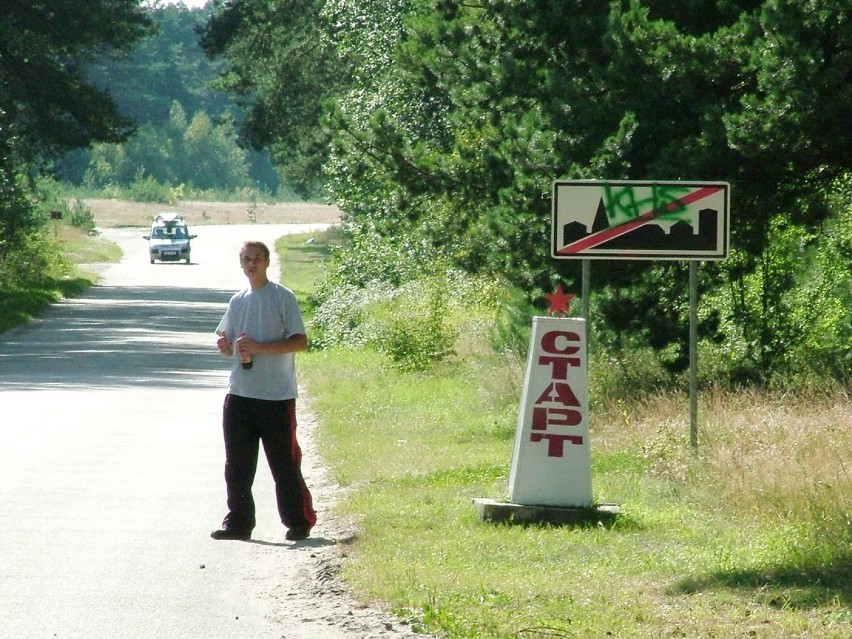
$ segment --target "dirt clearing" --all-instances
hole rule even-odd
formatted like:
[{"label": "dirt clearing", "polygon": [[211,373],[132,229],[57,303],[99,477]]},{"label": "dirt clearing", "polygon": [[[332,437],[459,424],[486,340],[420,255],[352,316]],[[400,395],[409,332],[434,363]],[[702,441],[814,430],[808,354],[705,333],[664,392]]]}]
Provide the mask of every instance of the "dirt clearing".
[{"label": "dirt clearing", "polygon": [[314,203],[283,203],[275,204],[238,202],[181,201],[171,205],[152,203],[129,202],[115,199],[86,199],[82,201],[92,213],[98,226],[102,228],[137,227],[148,227],[156,213],[171,211],[180,213],[191,227],[209,224],[246,224],[335,223],[340,220],[340,212],[336,207]]}]

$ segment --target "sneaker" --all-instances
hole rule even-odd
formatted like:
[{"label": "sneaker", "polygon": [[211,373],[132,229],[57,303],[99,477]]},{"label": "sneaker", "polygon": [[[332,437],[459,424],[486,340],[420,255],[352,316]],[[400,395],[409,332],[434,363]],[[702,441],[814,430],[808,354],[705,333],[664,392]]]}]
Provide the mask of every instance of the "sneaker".
[{"label": "sneaker", "polygon": [[291,541],[297,541],[307,539],[309,536],[309,529],[305,528],[290,528],[287,532],[284,539]]},{"label": "sneaker", "polygon": [[224,528],[211,532],[211,538],[219,540],[239,540],[246,541],[251,538],[251,532],[245,532],[232,529]]}]

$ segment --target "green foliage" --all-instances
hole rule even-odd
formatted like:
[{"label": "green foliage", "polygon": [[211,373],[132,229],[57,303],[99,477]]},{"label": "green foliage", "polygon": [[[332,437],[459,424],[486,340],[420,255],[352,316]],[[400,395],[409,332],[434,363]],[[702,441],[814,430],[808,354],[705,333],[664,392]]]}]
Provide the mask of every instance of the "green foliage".
[{"label": "green foliage", "polygon": [[368,323],[374,325],[371,342],[376,349],[388,355],[397,367],[403,370],[416,371],[425,371],[454,353],[453,346],[457,337],[457,328],[451,325],[449,320],[448,281],[442,278],[414,281],[394,291],[388,298],[368,309],[370,316]]},{"label": "green foliage", "polygon": [[538,310],[532,303],[527,293],[513,287],[505,287],[498,297],[499,309],[491,334],[491,346],[495,352],[513,355],[524,361],[528,353],[531,333],[532,318],[538,314]]},{"label": "green foliage", "polygon": [[[225,64],[206,59],[200,46],[196,29],[209,15],[206,10],[187,10],[181,6],[161,5],[149,13],[158,31],[141,42],[127,56],[98,58],[87,62],[87,72],[96,84],[108,90],[122,111],[133,118],[139,126],[133,136],[119,144],[103,144],[65,156],[59,167],[62,178],[76,185],[85,185],[88,189],[127,188],[135,183],[141,171],[162,186],[175,188],[182,184],[197,190],[232,190],[251,188],[276,192],[280,187],[280,179],[265,155],[242,148],[234,122],[241,118],[240,109],[229,102],[227,96],[209,86]],[[146,192],[146,202],[153,196]]]},{"label": "green foliage", "polygon": [[119,108],[141,126],[147,125],[160,126],[168,121],[174,104],[178,102],[186,113],[204,112],[217,119],[229,113],[233,108],[227,96],[210,86],[217,74],[224,70],[224,62],[207,59],[199,44],[197,31],[210,16],[210,8],[188,10],[176,4],[160,3],[146,14],[156,28],[123,56],[98,57],[87,61],[86,72],[97,85],[108,89]]},{"label": "green foliage", "polygon": [[171,198],[171,190],[167,187],[161,184],[152,176],[145,176],[141,168],[134,181],[130,184],[127,192],[130,200],[139,202],[168,203]]},{"label": "green foliage", "polygon": [[[756,378],[781,386],[812,386],[827,378],[845,383],[849,382],[848,365],[852,356],[852,331],[847,316],[852,297],[852,282],[848,267],[852,229],[852,184],[848,175],[831,186],[829,200],[833,216],[814,233],[779,217],[773,224],[769,244],[754,272],[732,281],[730,289],[721,289],[708,293],[706,303],[719,309],[722,321],[719,330],[726,335],[724,348],[718,353],[708,353],[708,360],[717,376],[737,383]],[[744,258],[736,252],[727,268],[735,268]]]},{"label": "green foliage", "polygon": [[[850,5],[826,0],[810,2],[693,0],[675,5],[661,0],[627,0],[611,3],[488,0],[472,3],[384,0],[372,3],[248,0],[223,6],[205,30],[205,49],[233,64],[221,83],[252,107],[245,131],[252,141],[271,148],[291,173],[324,179],[330,198],[343,208],[354,243],[370,244],[380,251],[399,236],[414,238],[448,266],[501,279],[523,291],[551,290],[555,280],[578,290],[580,271],[577,261],[553,261],[547,251],[551,212],[550,191],[553,178],[664,180],[725,180],[732,184],[731,260],[702,267],[702,296],[714,305],[701,313],[699,331],[705,350],[717,349],[728,362],[727,381],[773,383],[799,365],[790,343],[828,346],[812,338],[797,290],[822,290],[817,282],[832,270],[798,245],[831,226],[849,186],[837,181],[852,169],[848,120],[850,57]],[[684,264],[598,261],[594,270],[592,302],[599,345],[618,360],[621,346],[652,347],[670,384],[687,368],[688,272]],[[370,280],[401,284],[383,270],[397,268],[381,258],[372,263],[361,256],[363,269],[346,268],[354,294],[361,295]],[[820,368],[837,372],[846,355],[838,333],[838,361]],[[838,315],[835,305],[812,318]]]},{"label": "green foliage", "polygon": [[59,183],[52,179],[43,177],[36,181],[35,192],[37,194],[36,213],[41,224],[52,219],[51,228],[56,231],[58,224],[53,218],[57,212],[63,223],[67,223],[89,235],[93,235],[97,232],[93,213],[80,198],[75,198],[72,204]]},{"label": "green foliage", "polygon": [[[848,123],[848,108],[852,95],[849,79],[852,18],[848,4],[831,0],[811,0],[807,2],[785,2],[781,0],[767,0],[747,23],[755,37],[747,53],[745,70],[752,83],[749,91],[742,95],[739,108],[726,115],[725,122],[732,144],[774,174],[782,187],[811,190],[825,185],[841,171],[850,169],[852,137]],[[811,193],[808,198],[819,202],[819,194]]]},{"label": "green foliage", "polygon": [[68,210],[67,220],[73,226],[82,230],[87,234],[92,235],[96,233],[96,227],[93,213],[91,211],[81,199],[77,198]]},{"label": "green foliage", "polygon": [[401,235],[393,238],[367,229],[358,231],[353,235],[350,227],[346,236],[347,241],[333,252],[332,269],[325,279],[327,285],[346,284],[361,286],[373,280],[378,280],[396,287],[408,281],[440,271],[440,259],[436,250],[427,243],[415,237]]},{"label": "green foliage", "polygon": [[338,344],[362,345],[378,338],[366,330],[365,322],[368,308],[382,303],[394,295],[394,290],[404,283],[435,272],[435,255],[428,247],[409,238],[388,238],[376,233],[360,233],[353,238],[347,233],[342,244],[332,247],[332,258],[329,268],[314,292],[312,304],[315,308],[312,342],[319,346]]},{"label": "green foliage", "polygon": [[26,235],[19,235],[14,245],[8,248],[0,265],[0,287],[14,289],[40,288],[51,282],[70,275],[73,269],[69,262],[63,257],[60,244],[44,232],[34,232]]},{"label": "green foliage", "polygon": [[17,124],[6,121],[0,109],[0,290],[19,292],[24,300],[28,300],[28,289],[45,289],[49,283],[67,276],[70,272],[70,265],[63,257],[56,237],[51,235],[46,225],[51,210],[64,211],[64,205],[59,204],[52,193],[44,188],[47,182],[37,183],[28,176],[24,158],[28,154],[21,150],[22,138],[8,134],[19,130]]},{"label": "green foliage", "polygon": [[849,383],[852,366],[852,323],[849,319],[849,310],[852,306],[852,275],[848,266],[852,257],[852,174],[842,178],[845,185],[842,202],[838,194],[835,204],[838,215],[826,224],[821,234],[808,250],[810,266],[794,294],[792,324],[805,328],[801,342],[790,362],[792,369],[807,369],[820,377],[824,375]]},{"label": "green foliage", "polygon": [[345,286],[336,290],[326,298],[313,297],[319,301],[310,324],[311,344],[325,348],[337,345],[354,348],[361,346],[369,346],[387,355],[393,364],[402,370],[421,371],[429,369],[455,353],[455,344],[464,324],[464,308],[477,302],[464,296],[471,295],[472,283],[463,278],[448,275],[432,276],[410,281],[399,287],[394,287],[389,283],[375,280],[362,287]]},{"label": "green foliage", "polygon": [[27,178],[21,154],[21,139],[13,135],[16,126],[6,118],[4,111],[0,107],[0,269],[4,269],[19,240],[38,227],[38,220],[35,216],[31,185]]},{"label": "green foliage", "polygon": [[169,202],[173,194],[168,190],[183,187],[199,190],[217,189],[234,191],[253,187],[254,183],[250,175],[250,163],[248,153],[238,145],[233,124],[228,120],[215,124],[205,112],[197,112],[189,119],[181,104],[175,102],[172,106],[168,126],[149,124],[143,125],[133,137],[123,144],[96,144],[88,155],[78,161],[87,162],[83,182],[88,189],[100,189],[113,185],[129,189],[130,197],[139,201]]},{"label": "green foliage", "polygon": [[0,290],[21,292],[24,299],[29,299],[29,290],[56,289],[55,282],[67,276],[70,268],[44,226],[55,203],[48,200],[48,210],[38,208],[44,196],[36,190],[35,178],[57,154],[99,142],[124,140],[132,130],[132,122],[120,113],[109,94],[91,82],[81,62],[97,54],[108,55],[127,50],[148,33],[152,25],[147,13],[138,2],[127,0],[100,0],[88,3],[58,0],[47,3],[13,0],[0,5]]},{"label": "green foliage", "polygon": [[[319,17],[325,1],[303,0],[281,2],[250,1],[223,5],[204,26],[201,43],[209,57],[227,56],[229,68],[220,75],[217,86],[232,92],[240,104],[249,106],[242,128],[245,137],[257,148],[268,148],[285,181],[302,197],[316,196],[321,181],[322,166],[327,156],[327,135],[320,125],[323,101],[347,80],[347,63],[339,59],[322,34],[326,24]],[[258,32],[264,33],[263,37],[255,37]]]},{"label": "green foliage", "polygon": [[151,30],[152,24],[146,11],[139,3],[128,0],[102,0],[82,4],[73,0],[56,0],[48,3],[11,0],[0,5],[0,109],[21,126],[21,134],[32,144],[30,158],[37,158],[48,152],[84,147],[94,140],[119,141],[132,131],[131,121],[120,113],[109,94],[90,82],[80,61],[97,53],[108,54],[127,50]]},{"label": "green foliage", "polygon": [[458,270],[451,269],[424,243],[411,238],[390,238],[373,235],[369,241],[357,234],[354,239],[332,248],[330,266],[311,295],[312,318],[310,322],[311,344],[320,348],[336,346],[353,347],[369,346],[387,355],[396,366],[403,370],[424,371],[457,354],[457,342],[463,334],[483,329],[469,324],[468,317],[473,309],[494,308],[495,283],[485,278],[473,278]]}]

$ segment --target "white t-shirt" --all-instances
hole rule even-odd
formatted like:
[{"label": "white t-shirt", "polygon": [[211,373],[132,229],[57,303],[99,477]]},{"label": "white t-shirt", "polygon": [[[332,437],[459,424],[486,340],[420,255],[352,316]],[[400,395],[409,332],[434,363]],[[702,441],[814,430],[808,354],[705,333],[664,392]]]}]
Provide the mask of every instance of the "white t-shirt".
[{"label": "white t-shirt", "polygon": [[[285,339],[295,334],[306,334],[302,316],[295,296],[291,290],[271,280],[266,286],[256,290],[248,287],[233,295],[226,311],[216,329],[217,335],[223,331],[232,343],[243,333],[260,343]],[[295,369],[295,353],[277,354],[257,353],[253,355],[253,365],[251,369],[243,369],[240,363],[239,354],[235,348],[234,359],[229,382],[229,393],[245,397],[266,400],[284,400],[296,398],[298,393]]]}]

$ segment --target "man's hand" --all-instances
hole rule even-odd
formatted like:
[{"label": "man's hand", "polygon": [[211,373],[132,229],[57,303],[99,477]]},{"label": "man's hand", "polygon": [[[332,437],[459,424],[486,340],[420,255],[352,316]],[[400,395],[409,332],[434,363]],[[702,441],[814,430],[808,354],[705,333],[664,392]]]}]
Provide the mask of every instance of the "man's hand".
[{"label": "man's hand", "polygon": [[235,342],[236,346],[240,353],[246,353],[253,354],[259,352],[261,346],[255,340],[245,334],[241,334]]},{"label": "man's hand", "polygon": [[219,338],[217,341],[217,346],[220,352],[224,356],[229,357],[233,355],[233,345],[228,339],[226,333],[223,331],[219,333]]}]

